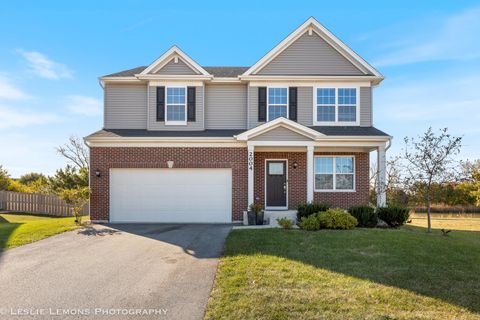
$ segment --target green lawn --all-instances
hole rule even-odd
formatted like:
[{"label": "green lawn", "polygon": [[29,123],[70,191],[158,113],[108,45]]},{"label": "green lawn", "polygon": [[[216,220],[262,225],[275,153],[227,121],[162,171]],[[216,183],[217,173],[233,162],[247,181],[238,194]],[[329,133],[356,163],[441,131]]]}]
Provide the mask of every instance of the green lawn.
[{"label": "green lawn", "polygon": [[21,214],[0,214],[0,250],[14,247],[40,240],[53,235],[78,228],[74,221],[74,217],[59,218]]},{"label": "green lawn", "polygon": [[221,260],[205,317],[209,319],[420,319],[480,319],[480,232],[467,232],[455,231],[446,237],[437,230],[428,235],[423,228],[408,226],[394,230],[370,229],[357,229],[350,231],[331,231],[307,232],[296,230],[287,231],[278,229],[250,230],[233,230],[226,241],[224,256]]}]

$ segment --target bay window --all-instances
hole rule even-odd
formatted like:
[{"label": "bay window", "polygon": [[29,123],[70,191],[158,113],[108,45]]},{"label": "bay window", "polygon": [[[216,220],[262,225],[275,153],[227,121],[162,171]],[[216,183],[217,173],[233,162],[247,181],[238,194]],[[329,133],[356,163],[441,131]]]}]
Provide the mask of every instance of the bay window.
[{"label": "bay window", "polygon": [[314,162],[315,184],[315,191],[355,191],[355,183],[354,156],[316,156]]}]

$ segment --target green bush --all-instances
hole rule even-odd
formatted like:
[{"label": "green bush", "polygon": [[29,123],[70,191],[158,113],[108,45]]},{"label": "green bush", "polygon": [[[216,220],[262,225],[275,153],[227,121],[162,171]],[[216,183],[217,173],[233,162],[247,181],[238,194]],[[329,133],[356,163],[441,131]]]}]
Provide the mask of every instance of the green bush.
[{"label": "green bush", "polygon": [[277,221],[280,226],[284,229],[288,229],[286,230],[292,229],[294,223],[293,222],[293,221],[285,217],[281,218],[277,218]]},{"label": "green bush", "polygon": [[307,217],[315,213],[327,211],[330,207],[329,205],[321,203],[317,203],[311,202],[312,203],[307,203],[299,205],[297,208],[297,220],[300,221],[303,217]]},{"label": "green bush", "polygon": [[409,209],[405,207],[393,206],[386,207],[381,207],[377,208],[377,212],[378,218],[384,221],[391,227],[397,227],[403,225],[408,220],[409,216]]},{"label": "green bush", "polygon": [[357,219],[342,209],[334,208],[336,209],[330,209],[325,212],[318,213],[318,220],[320,224],[320,228],[331,229],[352,229],[358,224]]},{"label": "green bush", "polygon": [[306,217],[302,217],[299,225],[301,229],[309,231],[315,231],[320,230],[320,222],[318,218],[318,214],[312,214]]},{"label": "green bush", "polygon": [[378,216],[373,207],[365,205],[360,205],[356,206],[352,206],[348,211],[351,215],[357,219],[359,228],[360,227],[375,227],[377,224],[378,220]]}]

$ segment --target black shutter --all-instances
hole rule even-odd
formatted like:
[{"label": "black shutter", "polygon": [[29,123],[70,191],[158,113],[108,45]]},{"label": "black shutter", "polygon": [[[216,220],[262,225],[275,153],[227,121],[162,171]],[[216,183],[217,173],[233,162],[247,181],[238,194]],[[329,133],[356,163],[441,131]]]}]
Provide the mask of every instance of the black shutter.
[{"label": "black shutter", "polygon": [[289,87],[289,116],[290,120],[297,121],[297,87]]},{"label": "black shutter", "polygon": [[258,90],[258,121],[261,122],[265,122],[266,120],[266,110],[267,106],[266,105],[267,101],[266,90],[268,88],[264,87],[259,87]]},{"label": "black shutter", "polygon": [[187,121],[195,122],[196,120],[196,88],[194,87],[188,87],[187,90]]},{"label": "black shutter", "polygon": [[157,107],[156,111],[157,111],[156,117],[157,121],[165,121],[165,87],[161,86],[163,87],[157,87],[157,100],[156,98]]}]

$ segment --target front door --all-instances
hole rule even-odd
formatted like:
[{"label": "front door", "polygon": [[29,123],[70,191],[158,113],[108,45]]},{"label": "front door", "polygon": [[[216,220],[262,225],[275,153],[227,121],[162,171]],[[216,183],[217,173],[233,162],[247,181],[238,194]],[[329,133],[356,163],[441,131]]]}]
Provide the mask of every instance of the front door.
[{"label": "front door", "polygon": [[266,163],[266,207],[273,208],[287,208],[287,160],[268,160]]}]

